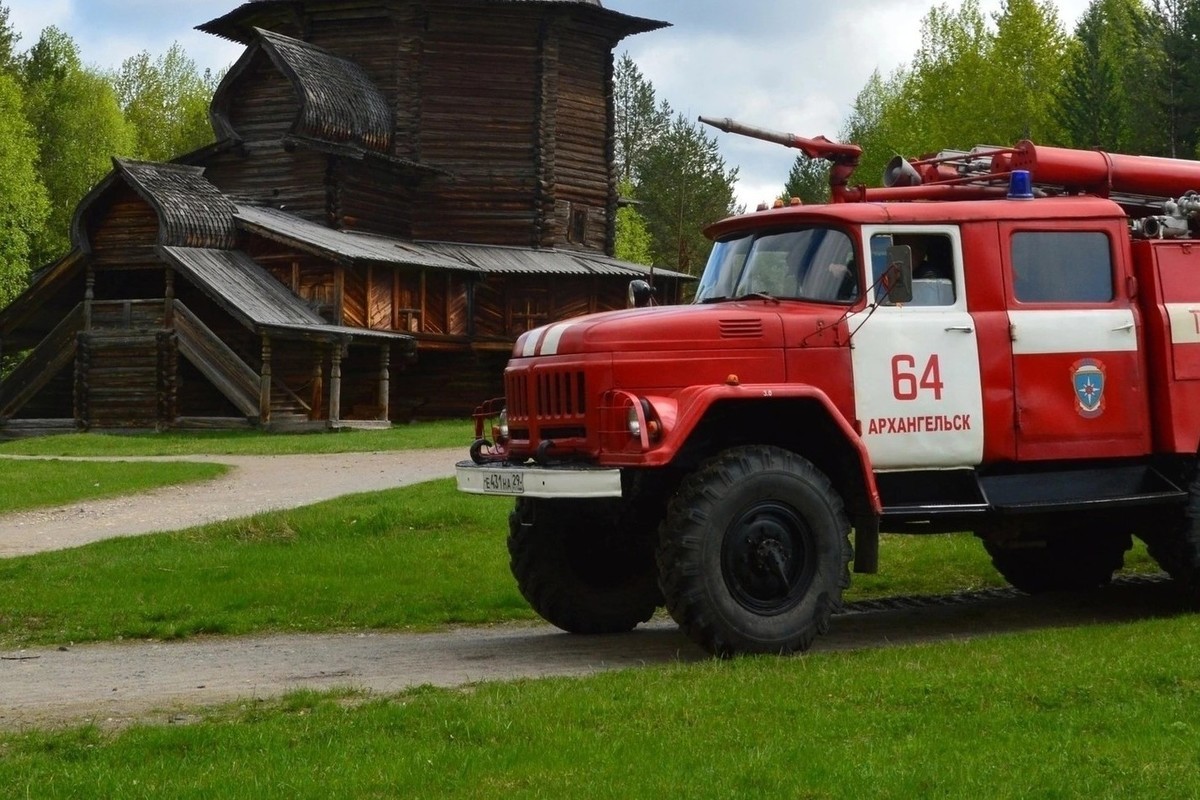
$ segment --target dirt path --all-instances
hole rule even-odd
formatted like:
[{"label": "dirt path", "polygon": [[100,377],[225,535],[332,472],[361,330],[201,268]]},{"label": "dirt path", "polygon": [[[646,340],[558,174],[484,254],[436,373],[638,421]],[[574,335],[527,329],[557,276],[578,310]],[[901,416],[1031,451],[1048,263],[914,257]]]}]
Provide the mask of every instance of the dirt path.
[{"label": "dirt path", "polygon": [[0,558],[78,546],[105,538],[176,530],[221,520],[247,516],[264,511],[298,507],[350,493],[381,490],[453,475],[453,464],[465,456],[465,448],[320,455],[257,456],[187,456],[152,458],[115,458],[102,460],[203,461],[232,465],[233,469],[217,480],[158,489],[138,495],[76,503],[57,508],[33,510],[0,516]]},{"label": "dirt path", "polygon": [[[375,693],[395,692],[418,685],[456,686],[474,682],[529,677],[585,675],[601,671],[708,658],[668,621],[655,620],[626,635],[590,637],[569,635],[545,625],[506,625],[423,634],[382,633],[213,638],[173,643],[98,644],[64,649],[42,648],[0,653],[0,730],[89,722],[117,727],[133,722],[164,723],[186,721],[201,707],[244,699],[273,697],[290,690],[353,687]],[[841,615],[835,619],[831,632],[817,641],[814,652],[900,645],[1051,627],[1129,621],[1177,613],[1182,611],[1169,583],[1122,585],[1092,596],[1010,597],[949,606]]]}]

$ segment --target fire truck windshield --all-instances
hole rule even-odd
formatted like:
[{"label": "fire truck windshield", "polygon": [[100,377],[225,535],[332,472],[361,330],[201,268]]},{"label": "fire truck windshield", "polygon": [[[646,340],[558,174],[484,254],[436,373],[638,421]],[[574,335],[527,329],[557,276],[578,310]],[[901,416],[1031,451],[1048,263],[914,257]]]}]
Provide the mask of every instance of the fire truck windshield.
[{"label": "fire truck windshield", "polygon": [[819,302],[850,303],[857,299],[859,288],[853,244],[849,236],[841,230],[822,227],[810,227],[785,231],[753,232],[727,238],[715,243],[697,290],[695,303],[709,303],[765,295],[779,299],[793,299]]}]

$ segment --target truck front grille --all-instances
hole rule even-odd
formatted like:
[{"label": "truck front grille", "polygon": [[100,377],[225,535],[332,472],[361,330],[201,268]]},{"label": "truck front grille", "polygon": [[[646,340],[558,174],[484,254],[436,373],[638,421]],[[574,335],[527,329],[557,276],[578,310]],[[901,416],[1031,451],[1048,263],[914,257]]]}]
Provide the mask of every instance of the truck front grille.
[{"label": "truck front grille", "polygon": [[511,372],[506,376],[506,398],[509,422],[515,438],[519,438],[519,432],[528,431],[529,440],[553,438],[581,437],[586,435],[585,419],[587,409],[585,372],[577,369],[535,369],[531,371]]}]

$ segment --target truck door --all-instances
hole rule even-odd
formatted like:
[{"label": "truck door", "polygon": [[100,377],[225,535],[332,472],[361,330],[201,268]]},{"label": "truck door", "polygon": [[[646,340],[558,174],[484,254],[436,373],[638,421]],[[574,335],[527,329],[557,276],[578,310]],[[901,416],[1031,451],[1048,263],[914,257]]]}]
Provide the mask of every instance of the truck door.
[{"label": "truck door", "polygon": [[[856,415],[875,470],[976,466],[982,461],[983,422],[979,359],[975,326],[967,309],[961,242],[957,226],[866,226],[862,234],[871,263],[867,278],[869,301],[867,309],[849,316]],[[902,305],[887,304],[878,282],[887,265],[887,251],[890,246],[910,246],[913,256],[913,301]]]},{"label": "truck door", "polygon": [[1009,319],[1013,351],[1015,437],[1018,457],[1023,460],[1095,458],[1139,455],[1149,452],[1150,432],[1148,402],[1139,343],[1140,318],[1129,294],[1128,267],[1117,237],[1124,234],[1107,224],[1079,223],[1056,225],[1056,230],[1032,229],[1026,224],[1007,224],[1000,227],[1006,274]]}]

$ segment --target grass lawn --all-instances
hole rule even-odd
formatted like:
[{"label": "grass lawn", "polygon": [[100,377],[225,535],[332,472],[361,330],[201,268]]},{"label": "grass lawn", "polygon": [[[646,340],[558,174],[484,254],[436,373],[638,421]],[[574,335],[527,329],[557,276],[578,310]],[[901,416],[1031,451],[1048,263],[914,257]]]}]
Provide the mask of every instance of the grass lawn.
[{"label": "grass lawn", "polygon": [[195,454],[271,455],[383,451],[422,448],[462,447],[464,455],[474,438],[474,423],[470,420],[452,420],[398,425],[386,430],[352,430],[290,434],[263,433],[256,431],[195,431],[130,434],[79,433],[17,439],[0,442],[0,454],[64,456],[139,456]]},{"label": "grass lawn", "polygon": [[1200,618],[1187,616],[1125,624],[1042,631],[912,647],[648,667],[592,677],[478,685],[459,690],[419,689],[384,699],[365,700],[346,694],[300,694],[275,702],[223,709],[192,725],[140,727],[109,734],[94,728],[0,736],[0,783],[12,797],[144,797],[299,798],[303,797],[590,798],[915,798],[1191,798],[1200,794]]},{"label": "grass lawn", "polygon": [[[504,542],[509,499],[462,496],[449,479],[407,487],[344,497],[293,510],[269,513],[177,532],[108,540],[73,549],[0,560],[0,647],[137,638],[171,639],[198,634],[242,634],[259,632],[373,629],[424,629],[453,624],[473,624],[535,618],[510,576]],[[905,594],[928,594],[1003,585],[979,543],[967,535],[883,538],[880,575],[856,576],[847,600]],[[1127,559],[1135,569],[1154,569],[1140,548]]]},{"label": "grass lawn", "polygon": [[154,488],[215,478],[226,473],[229,467],[217,464],[172,462],[77,462],[54,460],[13,460],[0,458],[0,514],[35,508],[56,506],[83,500],[139,493]]},{"label": "grass lawn", "polygon": [[[0,786],[8,797],[590,797],[886,797],[1194,797],[1199,793],[1200,617],[1185,616],[1124,624],[1037,631],[965,641],[855,652],[650,667],[590,677],[476,685],[457,690],[420,689],[385,698],[311,693],[208,711],[195,723],[107,732],[92,727],[0,735]],[[532,618],[509,575],[503,539],[509,500],[462,497],[444,480],[179,532],[98,542],[78,549],[0,560],[0,646],[263,631],[407,628]],[[1002,585],[978,543],[970,536],[884,537],[879,576],[857,576],[848,599],[897,594],[926,594]],[[1153,568],[1140,548],[1128,558],[1136,569]]]}]

